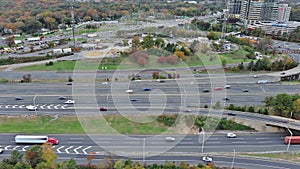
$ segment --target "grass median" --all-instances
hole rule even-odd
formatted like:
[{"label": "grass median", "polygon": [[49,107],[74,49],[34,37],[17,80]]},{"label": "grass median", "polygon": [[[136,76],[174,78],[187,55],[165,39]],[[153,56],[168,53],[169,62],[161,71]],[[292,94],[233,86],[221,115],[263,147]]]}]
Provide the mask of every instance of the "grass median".
[{"label": "grass median", "polygon": [[[68,133],[69,134],[84,134],[86,130],[90,134],[114,134],[118,133],[125,134],[144,134],[151,135],[164,133],[171,134],[185,134],[198,132],[199,124],[205,124],[205,122],[214,121],[219,122],[216,130],[252,130],[250,127],[239,124],[231,120],[211,118],[209,120],[204,117],[191,118],[191,115],[183,115],[171,114],[155,116],[156,115],[145,115],[141,114],[124,116],[120,115],[106,115],[96,114],[98,115],[84,116],[80,116],[80,119],[76,116],[60,116],[57,118],[49,116],[0,116],[0,133],[37,133],[60,134]],[[189,124],[188,128],[185,124]],[[189,120],[194,119],[194,122]]]},{"label": "grass median", "polygon": [[276,159],[287,160],[291,161],[300,162],[300,153],[267,153],[265,154],[240,154],[243,155],[258,157],[272,158]]}]

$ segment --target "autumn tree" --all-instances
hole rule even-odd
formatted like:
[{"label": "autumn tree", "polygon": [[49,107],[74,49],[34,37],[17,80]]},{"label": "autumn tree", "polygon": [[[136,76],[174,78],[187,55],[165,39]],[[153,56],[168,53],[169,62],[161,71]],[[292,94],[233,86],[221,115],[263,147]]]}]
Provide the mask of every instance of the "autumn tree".
[{"label": "autumn tree", "polygon": [[147,61],[148,60],[144,57],[138,57],[137,62],[139,65],[144,66],[146,65]]},{"label": "autumn tree", "polygon": [[57,155],[56,155],[54,150],[50,144],[46,143],[42,145],[42,158],[46,163],[47,165],[51,167],[55,167],[55,162],[57,158]]},{"label": "autumn tree", "polygon": [[140,41],[139,36],[134,36],[132,40],[132,50],[136,50],[140,45]]},{"label": "autumn tree", "polygon": [[182,60],[184,60],[185,56],[184,52],[180,51],[175,51],[174,55],[175,55],[181,59]]},{"label": "autumn tree", "polygon": [[167,62],[172,65],[173,65],[177,64],[178,60],[178,57],[173,55],[169,55],[167,58]]},{"label": "autumn tree", "polygon": [[158,57],[157,62],[160,63],[165,63],[167,61],[167,57],[163,56],[159,56],[161,57]]},{"label": "autumn tree", "polygon": [[11,46],[15,45],[14,38],[14,36],[10,36],[5,39],[6,43],[9,47],[13,47]]},{"label": "autumn tree", "polygon": [[31,167],[35,168],[39,163],[44,162],[44,159],[42,158],[43,152],[43,150],[41,146],[37,145],[34,146],[28,150],[26,151],[25,160],[27,162],[31,165]]}]

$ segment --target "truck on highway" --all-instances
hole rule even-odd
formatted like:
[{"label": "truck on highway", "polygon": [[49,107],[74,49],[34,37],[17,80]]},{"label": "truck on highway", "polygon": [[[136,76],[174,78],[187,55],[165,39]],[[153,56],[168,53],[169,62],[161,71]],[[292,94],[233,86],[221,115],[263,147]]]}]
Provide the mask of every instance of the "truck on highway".
[{"label": "truck on highway", "polygon": [[300,144],[300,136],[286,136],[284,140],[285,145],[286,144],[289,144],[290,141],[290,144]]},{"label": "truck on highway", "polygon": [[53,145],[57,145],[59,142],[56,138],[52,138],[44,135],[16,135],[15,138],[15,143],[18,144],[41,144],[48,143]]}]

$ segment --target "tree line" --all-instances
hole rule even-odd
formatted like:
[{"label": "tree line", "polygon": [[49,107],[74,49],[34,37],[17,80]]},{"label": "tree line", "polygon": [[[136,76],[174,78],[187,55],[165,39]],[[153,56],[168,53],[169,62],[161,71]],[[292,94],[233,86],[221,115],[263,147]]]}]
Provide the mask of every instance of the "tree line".
[{"label": "tree line", "polygon": [[108,0],[102,0],[99,2],[90,1],[86,2],[73,1],[57,0],[48,1],[44,0],[35,0],[34,3],[30,0],[14,0],[10,1],[4,0],[0,0],[0,31],[4,34],[14,33],[9,31],[10,30],[17,32],[33,33],[38,31],[42,28],[46,28],[51,30],[58,29],[59,24],[68,25],[72,25],[71,6],[74,7],[75,22],[78,23],[84,21],[92,21],[115,20],[132,14],[145,12],[152,13],[158,13],[169,14],[179,16],[196,16],[209,14],[222,8],[219,4],[215,5],[211,4],[191,4],[182,2],[168,3],[166,1],[154,0],[145,0],[141,1],[129,0],[112,1]]},{"label": "tree line", "polygon": [[96,158],[95,152],[87,156],[87,164],[77,164],[74,159],[64,161],[56,164],[57,156],[51,145],[47,144],[43,144],[42,146],[38,145],[33,146],[29,149],[23,154],[16,150],[12,151],[10,158],[6,158],[0,162],[0,168],[3,169],[226,169],[229,167],[217,167],[211,162],[204,165],[200,162],[196,165],[192,165],[185,162],[178,163],[169,161],[166,161],[163,163],[143,164],[139,162],[135,162],[130,159],[123,160],[114,158],[112,155],[105,156],[100,164],[92,164],[92,160]]}]

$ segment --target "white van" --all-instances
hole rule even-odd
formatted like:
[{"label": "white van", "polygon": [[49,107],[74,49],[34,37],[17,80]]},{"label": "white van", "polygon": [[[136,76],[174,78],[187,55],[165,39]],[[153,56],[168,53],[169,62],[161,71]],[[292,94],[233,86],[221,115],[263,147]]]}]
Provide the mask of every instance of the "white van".
[{"label": "white van", "polygon": [[134,90],[126,90],[125,92],[129,94],[134,92],[132,91]]}]

